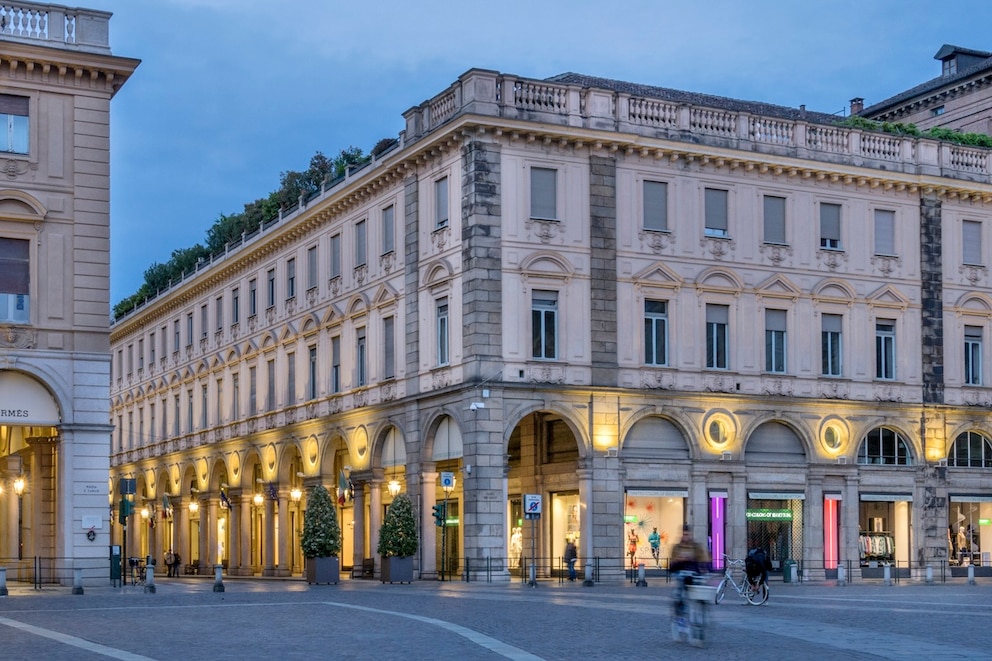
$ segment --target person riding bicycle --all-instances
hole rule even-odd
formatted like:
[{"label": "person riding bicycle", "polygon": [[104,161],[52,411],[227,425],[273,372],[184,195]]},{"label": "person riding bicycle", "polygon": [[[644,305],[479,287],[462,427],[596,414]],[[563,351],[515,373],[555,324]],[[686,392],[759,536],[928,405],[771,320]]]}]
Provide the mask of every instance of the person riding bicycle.
[{"label": "person riding bicycle", "polygon": [[767,583],[768,575],[767,571],[771,568],[771,564],[764,550],[759,548],[754,548],[749,551],[745,559],[745,570],[748,580],[755,588],[763,582]]},{"label": "person riding bicycle", "polygon": [[693,539],[691,529],[688,525],[684,525],[681,541],[672,547],[671,556],[670,572],[684,572],[682,580],[677,583],[677,595],[676,608],[678,612],[683,612],[685,588],[689,583],[689,579],[695,574],[705,573],[709,570],[710,558],[708,552]]},{"label": "person riding bicycle", "polygon": [[661,541],[661,536],[658,532],[657,527],[654,527],[652,532],[648,537],[648,542],[650,546],[652,556],[655,561],[657,567],[659,564],[660,547]]}]

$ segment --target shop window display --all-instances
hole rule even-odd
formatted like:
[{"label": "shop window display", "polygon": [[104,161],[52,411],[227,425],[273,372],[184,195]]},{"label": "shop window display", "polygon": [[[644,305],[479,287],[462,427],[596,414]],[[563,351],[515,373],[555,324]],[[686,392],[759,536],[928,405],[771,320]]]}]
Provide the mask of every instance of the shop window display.
[{"label": "shop window display", "polygon": [[[627,559],[626,563],[628,567],[634,567],[643,562],[646,567],[663,568],[667,567],[672,545],[680,540],[682,526],[685,521],[684,509],[685,497],[684,492],[646,491],[634,491],[628,490],[626,499],[624,552]],[[652,540],[658,544],[657,554],[652,552]]]},{"label": "shop window display", "polygon": [[[978,567],[992,567],[992,511],[992,497],[972,496],[952,497],[948,519],[948,554],[950,565],[964,567],[971,565]],[[975,500],[963,500],[968,497]]]}]

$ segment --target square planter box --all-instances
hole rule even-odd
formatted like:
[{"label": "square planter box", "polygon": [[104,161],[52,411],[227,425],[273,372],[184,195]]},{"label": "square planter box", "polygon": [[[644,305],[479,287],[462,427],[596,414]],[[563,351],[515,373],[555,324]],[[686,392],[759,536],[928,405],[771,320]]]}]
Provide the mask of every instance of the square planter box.
[{"label": "square planter box", "polygon": [[405,557],[388,556],[381,559],[381,582],[397,583],[412,583],[413,575],[413,556]]},{"label": "square planter box", "polygon": [[318,584],[322,583],[329,584],[337,584],[340,579],[340,564],[339,557],[330,557],[306,558],[305,574],[308,584]]}]

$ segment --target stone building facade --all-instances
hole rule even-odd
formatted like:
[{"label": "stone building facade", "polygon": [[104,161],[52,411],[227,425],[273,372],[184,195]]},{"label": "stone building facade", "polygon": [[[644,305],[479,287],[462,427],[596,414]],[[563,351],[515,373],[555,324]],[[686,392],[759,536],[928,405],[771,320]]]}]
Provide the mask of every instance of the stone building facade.
[{"label": "stone building facade", "polygon": [[110,13],[34,3],[9,3],[0,7],[0,163],[5,180],[0,185],[0,511],[0,566],[6,566],[9,580],[72,581],[75,568],[81,570],[84,584],[105,584],[108,576],[110,531],[108,510],[109,368],[109,138],[110,102],[139,62],[111,55],[108,38]]},{"label": "stone building facade", "polygon": [[[393,148],[283,214],[112,325],[112,478],[133,478],[146,517],[132,516],[129,554],[159,556],[170,547],[203,569],[218,563],[237,574],[291,575],[302,569],[298,538],[307,487],[319,482],[338,492],[345,546],[341,564],[358,572],[374,552],[384,509],[398,489],[412,494],[420,515],[419,576],[434,577],[443,569],[509,578],[535,553],[540,574],[553,573],[569,537],[605,579],[651,557],[647,537],[655,527],[662,536],[662,559],[686,522],[719,559],[762,545],[780,569],[793,560],[810,576],[832,575],[840,564],[869,575],[887,563],[908,574],[922,562],[965,561],[947,537],[964,520],[976,563],[988,549],[992,462],[988,346],[992,303],[988,268],[992,167],[987,150],[846,128],[820,113],[570,74],[539,81],[475,68],[432,99],[405,112],[406,128]],[[523,496],[542,496],[541,520],[524,521]],[[442,537],[431,514],[439,501],[448,503]]]}]

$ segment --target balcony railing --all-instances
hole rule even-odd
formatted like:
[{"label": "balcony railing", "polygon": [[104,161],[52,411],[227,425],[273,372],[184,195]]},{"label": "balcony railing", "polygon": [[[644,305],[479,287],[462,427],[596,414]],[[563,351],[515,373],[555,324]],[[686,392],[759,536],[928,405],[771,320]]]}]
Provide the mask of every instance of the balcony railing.
[{"label": "balcony railing", "polygon": [[0,4],[0,40],[17,41],[58,48],[96,52],[109,53],[109,21],[111,14],[107,12],[48,4],[21,2]]}]

